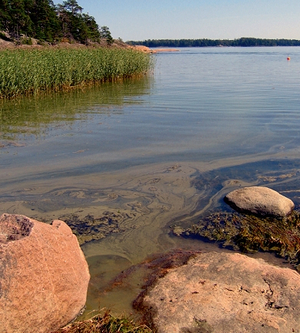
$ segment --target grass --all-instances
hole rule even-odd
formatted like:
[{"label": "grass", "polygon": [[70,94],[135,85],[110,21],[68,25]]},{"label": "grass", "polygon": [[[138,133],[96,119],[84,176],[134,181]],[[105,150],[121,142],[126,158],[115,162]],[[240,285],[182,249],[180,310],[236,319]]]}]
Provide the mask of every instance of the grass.
[{"label": "grass", "polygon": [[124,316],[117,318],[113,316],[107,311],[102,315],[99,314],[88,320],[83,321],[79,322],[75,322],[59,330],[54,333],[113,333],[117,332],[124,333],[151,333],[153,332],[150,328],[145,325],[139,325],[135,323],[132,319]]},{"label": "grass", "polygon": [[73,87],[92,83],[101,82],[123,78],[146,73],[151,68],[151,56],[147,54],[131,49],[105,48],[45,48],[35,49],[17,49],[0,51],[0,98],[12,98],[20,95],[35,94],[44,91],[69,89]]}]

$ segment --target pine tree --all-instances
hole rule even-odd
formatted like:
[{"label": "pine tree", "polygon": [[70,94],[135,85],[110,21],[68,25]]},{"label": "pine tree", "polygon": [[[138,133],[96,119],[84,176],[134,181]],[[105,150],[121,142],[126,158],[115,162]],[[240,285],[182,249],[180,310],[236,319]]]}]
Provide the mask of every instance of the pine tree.
[{"label": "pine tree", "polygon": [[40,40],[52,42],[59,37],[60,33],[60,28],[59,21],[57,16],[55,7],[52,0],[35,0],[35,3],[32,9],[31,14],[31,19],[34,24],[34,37]]},{"label": "pine tree", "polygon": [[87,27],[88,39],[95,42],[99,41],[101,37],[98,24],[96,23],[95,18],[87,14],[83,14],[82,17],[85,26]]},{"label": "pine tree", "polygon": [[11,35],[16,38],[19,39],[21,34],[25,34],[27,35],[31,33],[32,31],[32,22],[30,17],[28,14],[28,10],[26,10],[27,6],[29,6],[28,2],[27,2],[23,0],[10,0],[10,9],[9,11],[11,20],[8,25],[8,29]]},{"label": "pine tree", "polygon": [[82,13],[83,8],[78,4],[76,0],[67,0],[55,7],[53,0],[0,0],[0,30],[7,32],[14,38],[19,39],[22,33],[29,37],[33,37],[43,41],[52,42],[59,38],[64,37],[86,44],[90,41],[99,41],[102,37],[106,40],[108,45],[112,44],[113,39],[107,26],[102,27],[101,31],[93,16]]},{"label": "pine tree", "polygon": [[108,27],[106,26],[102,26],[100,30],[100,34],[101,38],[105,39],[108,45],[111,45],[113,42],[114,41],[112,37]]},{"label": "pine tree", "polygon": [[9,31],[10,23],[12,19],[11,20],[10,11],[10,5],[8,0],[0,0],[0,29],[5,31]]}]

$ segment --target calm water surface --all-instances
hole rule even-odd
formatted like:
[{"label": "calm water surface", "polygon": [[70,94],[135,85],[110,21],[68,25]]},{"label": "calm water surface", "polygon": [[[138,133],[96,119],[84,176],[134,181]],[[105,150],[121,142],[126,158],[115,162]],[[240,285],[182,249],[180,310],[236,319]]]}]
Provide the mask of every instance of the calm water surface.
[{"label": "calm water surface", "polygon": [[[192,161],[214,160],[223,157],[262,153],[279,146],[284,145],[286,149],[297,147],[299,138],[299,88],[300,48],[194,48],[182,49],[178,52],[155,55],[156,63],[154,76],[137,81],[111,84],[98,88],[39,99],[24,100],[2,104],[0,109],[1,123],[0,127],[2,144],[6,145],[5,139],[12,139],[27,146],[23,149],[14,149],[10,145],[1,150],[1,166],[12,164],[18,166],[25,157],[29,163],[42,165],[55,162],[64,170],[65,161],[62,155],[85,149],[85,158],[88,157],[88,162],[83,162],[88,169],[95,168],[99,171],[114,168],[166,161]],[[71,171],[68,163],[68,172],[85,173],[86,169],[74,164]],[[291,57],[291,61],[286,60],[287,55]],[[79,160],[73,156],[72,160]]]},{"label": "calm water surface", "polygon": [[[300,134],[300,48],[189,48],[154,55],[155,63],[154,73],[144,78],[106,84],[102,86],[36,98],[27,98],[4,102],[0,106],[0,201],[1,213],[19,213],[47,221],[72,214],[101,216],[105,210],[127,214],[117,231],[97,242],[87,243],[82,247],[90,264],[92,276],[88,308],[109,306],[121,311],[127,308],[130,297],[124,290],[109,296],[101,294],[106,283],[123,269],[144,259],[149,255],[178,247],[212,249],[213,245],[177,239],[168,235],[165,228],[168,224],[199,217],[208,210],[225,209],[222,200],[225,193],[237,186],[252,184],[263,184],[279,190],[293,199],[298,206]],[[137,281],[130,293],[135,293],[139,285]]]}]

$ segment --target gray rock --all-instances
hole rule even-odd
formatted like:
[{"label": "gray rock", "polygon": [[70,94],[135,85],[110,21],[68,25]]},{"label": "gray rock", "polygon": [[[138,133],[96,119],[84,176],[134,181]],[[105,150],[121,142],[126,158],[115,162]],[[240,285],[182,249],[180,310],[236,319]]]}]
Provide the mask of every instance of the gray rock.
[{"label": "gray rock", "polygon": [[300,332],[299,312],[300,308],[300,276],[296,271],[289,268],[276,267],[267,263],[261,259],[255,259],[236,253],[220,253],[212,252],[198,255],[192,259],[184,266],[170,270],[164,277],[160,279],[144,298],[143,304],[147,313],[151,313],[153,322],[159,333],[180,333],[189,332],[221,333],[264,332],[268,333],[279,332]]},{"label": "gray rock", "polygon": [[262,216],[267,216],[284,217],[290,214],[294,208],[294,203],[288,198],[271,189],[264,187],[252,186],[254,187],[246,187],[235,190],[226,195],[224,200],[234,209],[238,211],[247,213],[251,213]]}]

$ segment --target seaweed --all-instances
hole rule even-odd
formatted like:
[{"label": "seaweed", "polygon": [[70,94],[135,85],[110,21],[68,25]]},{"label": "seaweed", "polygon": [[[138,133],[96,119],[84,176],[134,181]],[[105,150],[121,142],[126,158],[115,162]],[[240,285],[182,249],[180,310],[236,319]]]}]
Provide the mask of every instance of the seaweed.
[{"label": "seaweed", "polygon": [[139,324],[135,322],[132,318],[124,316],[116,317],[112,316],[109,311],[106,310],[103,314],[98,314],[90,319],[83,321],[75,322],[53,333],[111,333],[115,332],[130,333],[149,333],[154,332],[144,324]]},{"label": "seaweed", "polygon": [[284,218],[268,217],[260,217],[253,215],[248,215],[236,213],[228,213],[221,212],[213,213],[203,218],[196,223],[185,229],[175,226],[171,228],[173,233],[179,236],[188,238],[189,237],[197,238],[198,237],[204,237],[212,241],[219,241],[222,247],[227,247],[247,253],[253,253],[258,251],[273,252],[277,255],[287,259],[300,272],[300,212],[295,211],[290,215]]},{"label": "seaweed", "polygon": [[71,214],[60,216],[59,218],[65,221],[72,230],[81,245],[91,241],[103,239],[113,233],[121,233],[125,231],[125,229],[122,225],[123,221],[132,217],[126,213],[106,211],[100,216],[96,217],[92,216],[94,215],[89,214],[84,217],[75,214]]}]

